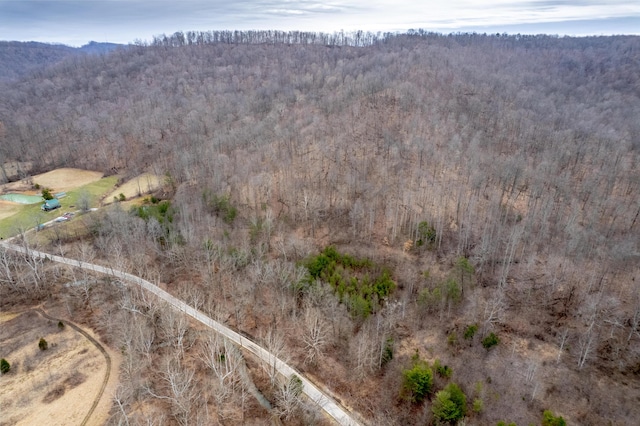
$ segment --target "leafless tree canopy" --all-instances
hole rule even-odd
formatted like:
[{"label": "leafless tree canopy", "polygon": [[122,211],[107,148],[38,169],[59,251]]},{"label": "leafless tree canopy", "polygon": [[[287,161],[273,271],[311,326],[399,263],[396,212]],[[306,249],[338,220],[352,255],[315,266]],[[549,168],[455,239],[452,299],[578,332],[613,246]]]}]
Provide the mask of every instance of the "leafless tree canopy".
[{"label": "leafless tree canopy", "polygon": [[[65,166],[92,169],[125,177],[150,172],[164,177],[164,189],[155,195],[171,200],[171,221],[145,217],[117,206],[87,216],[87,237],[47,249],[83,260],[107,264],[164,285],[173,295],[253,338],[328,388],[374,424],[429,424],[431,408],[413,405],[401,397],[402,373],[414,357],[452,367],[453,377],[435,374],[434,389],[441,390],[453,379],[467,395],[469,424],[537,423],[547,407],[575,424],[632,424],[639,416],[640,295],[640,38],[628,36],[575,38],[473,34],[443,35],[415,31],[405,34],[210,31],[178,33],[100,55],[74,55],[23,78],[0,83],[0,165],[17,161],[32,166],[22,176]],[[0,287],[6,300],[49,297],[51,283],[67,278],[86,283],[64,293],[69,312],[82,312],[110,326],[103,333],[123,354],[121,384],[114,397],[111,424],[172,422],[182,424],[240,423],[247,415],[278,416],[288,423],[319,421],[290,378],[280,378],[271,365],[256,366],[226,340],[195,329],[186,318],[138,292],[111,283],[111,296],[100,296],[99,280],[0,248]],[[362,267],[341,288],[336,283],[349,267],[340,264],[333,275],[311,277],[306,262],[330,244],[341,252],[388,268],[396,288],[372,310],[355,314],[354,301],[343,296],[365,279]],[[498,346],[486,350],[482,343],[492,332],[500,338]],[[8,174],[2,166],[0,181],[22,178]],[[483,400],[479,410],[471,410],[473,399]]]}]

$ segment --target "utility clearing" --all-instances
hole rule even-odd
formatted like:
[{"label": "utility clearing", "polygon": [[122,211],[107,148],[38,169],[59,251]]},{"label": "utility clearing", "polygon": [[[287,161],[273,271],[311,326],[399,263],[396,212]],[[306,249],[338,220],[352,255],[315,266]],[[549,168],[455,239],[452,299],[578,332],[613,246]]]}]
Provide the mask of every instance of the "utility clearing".
[{"label": "utility clearing", "polygon": [[[36,424],[59,425],[101,424],[105,421],[110,404],[98,404],[90,417],[85,420],[95,402],[99,399],[109,398],[106,393],[101,395],[109,363],[103,353],[85,336],[70,326],[44,317],[33,309],[22,313],[0,315],[0,357],[5,358],[11,365],[10,371],[0,376],[0,425],[31,425]],[[41,350],[38,343],[42,337],[48,342],[47,350]]]}]

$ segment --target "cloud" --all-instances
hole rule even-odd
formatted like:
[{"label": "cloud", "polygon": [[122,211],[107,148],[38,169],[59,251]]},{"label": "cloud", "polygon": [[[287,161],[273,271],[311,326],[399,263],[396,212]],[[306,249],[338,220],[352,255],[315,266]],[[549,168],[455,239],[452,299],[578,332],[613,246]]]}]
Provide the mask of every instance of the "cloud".
[{"label": "cloud", "polygon": [[572,22],[581,23],[582,28],[593,27],[594,34],[601,33],[603,28],[612,31],[611,22],[626,22],[626,30],[617,32],[640,32],[640,25],[632,26],[640,21],[640,3],[626,0],[532,0],[523,1],[503,0],[451,0],[445,1],[387,0],[299,0],[57,0],[0,0],[0,39],[52,41],[78,45],[93,39],[100,41],[130,42],[137,38],[149,40],[153,35],[178,31],[222,29],[267,29],[321,31],[351,30],[390,31],[418,28],[444,32],[455,31],[467,31],[477,28],[547,26],[551,23],[566,23],[567,33],[571,34]]}]

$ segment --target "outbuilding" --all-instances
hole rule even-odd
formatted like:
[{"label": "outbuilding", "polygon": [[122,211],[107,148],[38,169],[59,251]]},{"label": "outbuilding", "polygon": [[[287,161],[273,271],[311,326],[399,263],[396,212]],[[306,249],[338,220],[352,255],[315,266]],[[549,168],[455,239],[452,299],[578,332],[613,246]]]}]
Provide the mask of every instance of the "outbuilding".
[{"label": "outbuilding", "polygon": [[54,210],[61,207],[60,201],[56,199],[52,199],[50,200],[46,200],[44,204],[40,208],[44,211],[49,211]]}]

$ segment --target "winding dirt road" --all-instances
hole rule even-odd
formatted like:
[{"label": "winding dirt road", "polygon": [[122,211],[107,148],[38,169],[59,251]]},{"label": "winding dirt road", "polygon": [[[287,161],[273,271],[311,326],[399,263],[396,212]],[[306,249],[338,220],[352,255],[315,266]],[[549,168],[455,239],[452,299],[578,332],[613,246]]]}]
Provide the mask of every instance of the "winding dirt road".
[{"label": "winding dirt road", "polygon": [[219,333],[241,347],[251,352],[264,362],[271,366],[275,366],[278,372],[287,378],[294,374],[299,377],[303,384],[303,393],[314,402],[332,418],[341,425],[359,425],[352,415],[336,401],[321,390],[299,372],[256,343],[216,321],[148,281],[128,273],[110,268],[33,250],[7,242],[1,243],[5,248],[38,258],[56,262],[98,273],[109,275],[127,282],[136,284],[165,301],[171,306]]}]

